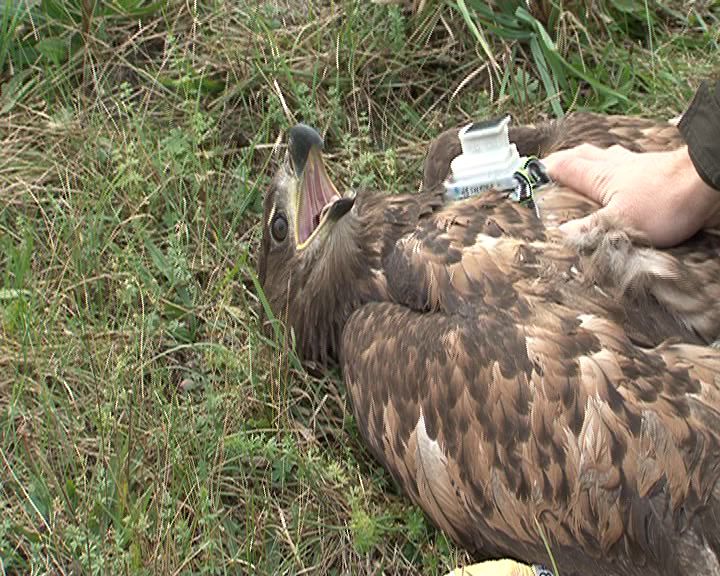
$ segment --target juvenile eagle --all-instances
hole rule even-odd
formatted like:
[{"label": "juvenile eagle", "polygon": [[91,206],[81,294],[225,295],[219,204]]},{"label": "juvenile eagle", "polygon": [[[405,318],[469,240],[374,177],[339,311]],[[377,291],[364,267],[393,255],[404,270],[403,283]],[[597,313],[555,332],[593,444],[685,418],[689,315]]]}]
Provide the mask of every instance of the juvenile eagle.
[{"label": "juvenile eagle", "polygon": [[[420,194],[392,195],[362,191],[353,197],[340,193],[330,180],[321,159],[322,139],[313,129],[300,124],[290,131],[287,155],[265,197],[259,277],[273,312],[295,331],[297,350],[306,361],[340,364],[359,428],[372,453],[437,526],[480,558],[510,557],[527,562],[550,562],[537,525],[542,527],[562,575],[659,575],[720,574],[720,351],[708,345],[720,335],[720,232],[706,230],[676,249],[655,250],[608,221],[581,238],[565,240],[553,225],[597,209],[591,201],[555,184],[544,188],[537,201],[541,216],[497,191],[446,204],[440,184],[459,145],[456,131],[446,132],[430,147]],[[510,136],[522,153],[540,155],[586,142],[602,146],[620,144],[636,151],[666,149],[683,145],[675,127],[635,118],[578,114],[544,125],[511,128]]]}]

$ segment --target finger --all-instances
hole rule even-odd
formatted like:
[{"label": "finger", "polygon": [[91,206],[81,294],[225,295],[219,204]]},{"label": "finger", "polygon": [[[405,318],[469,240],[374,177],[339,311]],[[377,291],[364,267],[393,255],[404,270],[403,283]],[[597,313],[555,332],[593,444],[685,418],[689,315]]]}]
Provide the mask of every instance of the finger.
[{"label": "finger", "polygon": [[625,158],[636,153],[617,143],[608,147],[601,147],[588,143],[583,143],[574,147],[556,151],[546,156],[543,162],[549,159],[553,162],[566,157],[582,158],[589,160],[607,161],[621,158]]},{"label": "finger", "polygon": [[606,154],[606,159],[620,160],[624,160],[631,156],[638,154],[618,144],[616,144],[611,146],[605,150]]},{"label": "finger", "polygon": [[566,158],[582,158],[588,160],[602,160],[607,159],[607,149],[600,148],[592,144],[584,143],[577,146],[553,152],[542,159],[542,162],[546,164],[549,162],[552,164]]},{"label": "finger", "polygon": [[610,199],[607,193],[608,175],[612,173],[605,161],[590,160],[574,155],[553,158],[549,163],[545,159],[543,162],[551,179],[584,195],[602,205]]},{"label": "finger", "polygon": [[558,227],[559,230],[569,237],[573,237],[586,234],[591,230],[596,227],[599,221],[601,209],[585,217],[569,221],[562,224]]}]

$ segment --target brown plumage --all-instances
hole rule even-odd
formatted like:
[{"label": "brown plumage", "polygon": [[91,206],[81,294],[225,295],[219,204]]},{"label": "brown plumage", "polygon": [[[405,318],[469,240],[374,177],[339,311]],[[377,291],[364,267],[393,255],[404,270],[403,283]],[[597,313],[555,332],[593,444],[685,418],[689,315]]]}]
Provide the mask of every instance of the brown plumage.
[{"label": "brown plumage", "polygon": [[[565,240],[552,225],[593,211],[592,202],[558,186],[547,186],[538,197],[541,219],[496,191],[456,203],[444,203],[440,184],[458,147],[456,132],[445,133],[431,145],[424,171],[424,192],[414,195],[388,195],[366,192],[339,201],[321,165],[319,137],[305,126],[291,131],[288,159],[280,168],[265,199],[260,277],[272,310],[294,330],[299,352],[307,362],[340,363],[359,428],[373,454],[439,527],[480,558],[511,557],[527,562],[549,562],[537,525],[542,526],[562,575],[720,574],[720,351],[709,345],[720,336],[720,231],[704,231],[680,247],[660,251],[608,221],[586,236]],[[541,154],[587,142],[600,146],[621,144],[638,151],[663,149],[683,144],[674,127],[641,119],[575,114],[562,121],[510,130],[522,154]],[[307,240],[308,226],[323,203],[332,205]]]}]

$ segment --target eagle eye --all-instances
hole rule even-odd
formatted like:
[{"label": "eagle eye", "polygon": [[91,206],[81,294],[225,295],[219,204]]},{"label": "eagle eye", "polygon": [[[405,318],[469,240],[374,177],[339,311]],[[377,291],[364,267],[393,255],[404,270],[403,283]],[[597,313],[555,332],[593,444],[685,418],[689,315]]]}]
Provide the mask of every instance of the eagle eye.
[{"label": "eagle eye", "polygon": [[274,240],[278,242],[284,241],[287,236],[288,230],[288,225],[287,220],[284,215],[280,214],[276,214],[271,223],[271,232]]}]

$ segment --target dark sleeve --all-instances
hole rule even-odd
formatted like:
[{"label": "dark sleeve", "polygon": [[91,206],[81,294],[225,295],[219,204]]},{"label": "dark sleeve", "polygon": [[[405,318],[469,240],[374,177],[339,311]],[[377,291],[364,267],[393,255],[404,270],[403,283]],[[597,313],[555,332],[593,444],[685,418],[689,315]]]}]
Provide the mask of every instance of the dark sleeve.
[{"label": "dark sleeve", "polygon": [[678,126],[687,143],[690,157],[700,177],[709,185],[716,189],[720,190],[720,79],[713,85],[703,81]]}]

